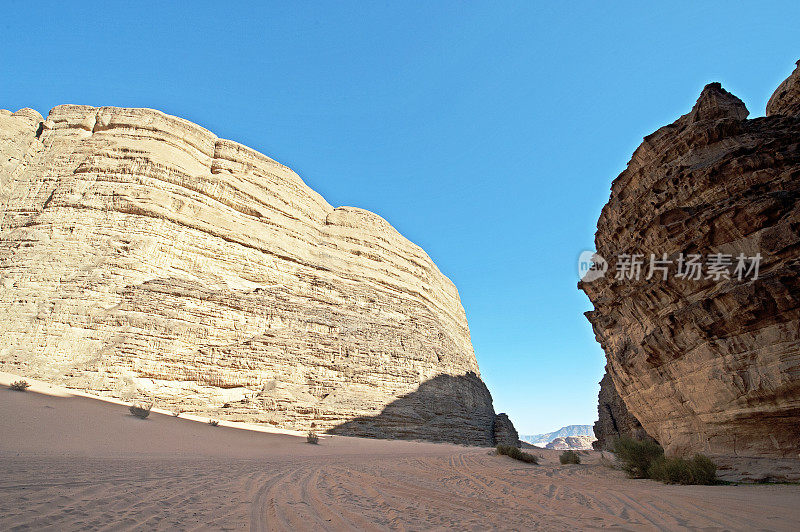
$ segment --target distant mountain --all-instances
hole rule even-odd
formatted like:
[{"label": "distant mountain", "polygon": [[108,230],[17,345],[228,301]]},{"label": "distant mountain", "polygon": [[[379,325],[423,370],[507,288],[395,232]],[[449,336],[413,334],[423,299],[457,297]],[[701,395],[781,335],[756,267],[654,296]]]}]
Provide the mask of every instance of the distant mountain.
[{"label": "distant mountain", "polygon": [[543,447],[557,438],[577,437],[578,436],[588,437],[594,440],[595,438],[592,425],[569,425],[552,432],[548,433],[532,435],[520,435],[521,440],[531,444]]},{"label": "distant mountain", "polygon": [[568,437],[558,437],[546,445],[546,449],[567,450],[592,450],[592,443],[595,439],[594,437],[584,436],[570,436]]}]

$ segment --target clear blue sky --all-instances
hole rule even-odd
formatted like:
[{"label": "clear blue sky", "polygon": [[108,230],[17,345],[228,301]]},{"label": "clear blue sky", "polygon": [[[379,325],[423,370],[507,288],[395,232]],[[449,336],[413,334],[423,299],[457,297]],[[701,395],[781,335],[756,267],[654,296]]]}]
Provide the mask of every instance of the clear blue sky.
[{"label": "clear blue sky", "polygon": [[521,433],[545,432],[567,424],[593,424],[604,357],[582,313],[591,306],[577,287],[576,259],[581,250],[592,248],[596,220],[612,183],[644,136],[689,110],[705,84],[715,80],[744,100],[753,116],[762,115],[768,96],[800,59],[800,2],[687,2],[651,7],[642,2],[291,2],[247,8],[222,2],[168,2],[82,3],[79,8],[48,2],[8,2],[0,24],[0,108],[33,107],[45,115],[52,106],[65,103],[155,108],[192,120],[221,136],[247,144],[292,167],[333,205],[354,205],[376,211],[426,251],[459,288],[482,373],[494,396],[497,410],[508,412]]}]

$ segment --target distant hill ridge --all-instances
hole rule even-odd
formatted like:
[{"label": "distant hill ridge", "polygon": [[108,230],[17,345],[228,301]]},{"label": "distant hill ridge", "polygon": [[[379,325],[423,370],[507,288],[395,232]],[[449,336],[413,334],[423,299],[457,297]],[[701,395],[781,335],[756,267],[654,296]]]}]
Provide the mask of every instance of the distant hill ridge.
[{"label": "distant hill ridge", "polygon": [[580,436],[585,436],[594,439],[594,435],[592,425],[569,425],[552,432],[542,434],[528,435],[520,435],[521,440],[534,445],[545,445],[551,442],[557,438],[562,438]]}]

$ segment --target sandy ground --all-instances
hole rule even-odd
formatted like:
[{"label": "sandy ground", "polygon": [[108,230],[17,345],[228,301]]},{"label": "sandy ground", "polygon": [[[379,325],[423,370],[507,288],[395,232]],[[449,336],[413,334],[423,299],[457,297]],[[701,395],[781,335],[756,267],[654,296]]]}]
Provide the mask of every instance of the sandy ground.
[{"label": "sandy ground", "polygon": [[668,486],[645,480],[632,480],[598,463],[598,452],[584,457],[586,464],[559,466],[558,451],[541,450],[542,466],[530,465],[490,454],[487,448],[327,436],[316,446],[307,444],[301,435],[248,430],[239,426],[214,426],[155,412],[146,421],[131,416],[123,405],[72,394],[38,382],[26,393],[8,390],[9,375],[0,374],[0,530],[155,529],[223,530],[392,529],[585,529],[611,527],[626,529],[661,529],[796,530],[800,519],[800,485]]}]

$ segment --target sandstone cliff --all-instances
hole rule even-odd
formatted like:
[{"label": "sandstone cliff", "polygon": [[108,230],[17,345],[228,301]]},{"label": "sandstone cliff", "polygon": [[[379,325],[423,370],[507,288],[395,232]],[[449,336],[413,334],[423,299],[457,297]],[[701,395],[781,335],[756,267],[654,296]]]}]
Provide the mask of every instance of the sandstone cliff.
[{"label": "sandstone cliff", "polygon": [[[374,213],[351,207],[333,208],[288,168],[247,147],[218,137],[193,123],[152,110],[66,105],[54,108],[45,121],[36,111],[0,112],[0,369],[126,399],[142,395],[156,398],[159,406],[298,429],[340,429],[347,433],[493,444],[497,425],[490,395],[479,377],[466,319],[457,291],[425,253]],[[349,420],[379,418],[383,426],[403,426],[402,431],[383,431],[375,425],[355,426]],[[411,398],[415,409],[386,409],[400,397]]]},{"label": "sandstone cliff", "polygon": [[[772,96],[766,117],[748,120],[744,103],[715,83],[706,86],[691,112],[645,138],[626,168],[613,183],[610,198],[599,219],[595,243],[598,253],[610,262],[604,278],[579,284],[595,306],[587,315],[607,356],[608,376],[626,408],[668,452],[701,452],[720,455],[797,457],[800,450],[800,156],[800,68]],[[615,274],[625,261],[616,259],[623,254],[641,254],[648,263],[651,254],[673,261],[672,274],[665,281],[661,272],[647,280],[645,266],[639,279],[615,279]],[[733,262],[718,279],[706,269],[699,280],[674,277],[680,255],[700,254],[707,267],[710,254],[732,255]],[[736,279],[734,267],[740,254],[749,257],[761,256],[759,275]],[[756,261],[747,259],[744,264],[750,269]]]}]

